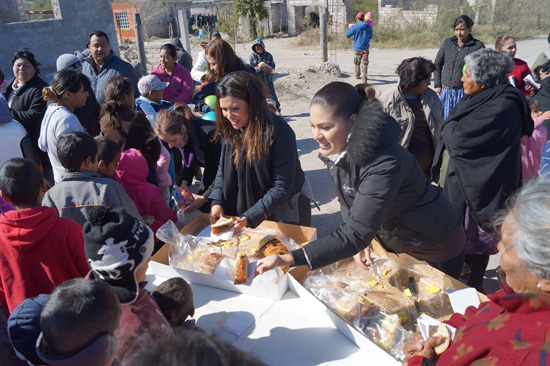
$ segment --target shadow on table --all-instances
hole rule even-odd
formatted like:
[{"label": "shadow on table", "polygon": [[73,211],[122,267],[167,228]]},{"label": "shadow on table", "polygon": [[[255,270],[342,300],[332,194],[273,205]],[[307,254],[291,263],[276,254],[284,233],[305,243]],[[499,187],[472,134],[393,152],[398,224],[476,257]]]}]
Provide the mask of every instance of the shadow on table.
[{"label": "shadow on table", "polygon": [[255,327],[255,319],[253,314],[245,311],[240,311],[230,312],[220,311],[220,312],[204,315],[197,319],[196,326],[204,330],[209,334],[214,335],[223,340],[229,343],[233,343],[245,330],[253,331]]},{"label": "shadow on table", "polygon": [[[270,336],[249,340],[250,344],[249,348],[246,352],[254,355],[254,350],[263,350],[257,353],[262,353],[264,362],[270,365],[290,365],[311,366],[337,360],[341,360],[358,351],[358,348],[352,346],[350,342],[342,337],[335,343],[334,333],[339,331],[330,327],[320,328],[290,329],[281,327],[277,327],[270,330]],[[266,350],[274,350],[268,355],[266,355]]]},{"label": "shadow on table", "polygon": [[[225,300],[240,295],[240,293],[236,292],[218,289],[212,287],[204,286],[196,284],[191,284],[193,291],[194,307],[197,309],[207,304],[212,301],[217,302]],[[200,286],[200,290],[195,290],[195,286]]]}]

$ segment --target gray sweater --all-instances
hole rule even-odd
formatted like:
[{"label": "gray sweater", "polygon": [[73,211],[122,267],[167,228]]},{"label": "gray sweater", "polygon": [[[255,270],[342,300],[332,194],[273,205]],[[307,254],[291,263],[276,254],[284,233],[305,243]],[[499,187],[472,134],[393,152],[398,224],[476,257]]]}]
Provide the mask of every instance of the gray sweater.
[{"label": "gray sweater", "polygon": [[111,77],[118,75],[129,78],[132,82],[134,90],[134,97],[138,98],[140,95],[137,85],[138,79],[135,71],[131,64],[116,56],[112,50],[110,54],[105,60],[99,72],[96,71],[93,65],[94,61],[90,56],[83,64],[82,72],[90,79],[92,88],[95,94],[97,101],[102,106],[105,98],[104,93],[104,89],[106,84]]},{"label": "gray sweater", "polygon": [[123,208],[131,215],[143,222],[142,218],[135,204],[125,191],[123,187],[118,183],[97,173],[89,172],[65,172],[62,176],[62,180],[52,188],[46,192],[42,202],[44,206],[52,207],[58,210],[59,216],[67,218],[72,220],[83,226],[87,219],[90,209],[96,206],[108,206],[114,208]]}]

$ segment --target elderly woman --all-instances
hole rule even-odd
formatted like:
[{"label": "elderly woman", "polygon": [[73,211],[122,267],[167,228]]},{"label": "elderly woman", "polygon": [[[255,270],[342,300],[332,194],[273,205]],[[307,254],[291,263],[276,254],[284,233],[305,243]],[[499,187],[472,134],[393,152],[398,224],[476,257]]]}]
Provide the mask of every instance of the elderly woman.
[{"label": "elderly woman", "polygon": [[436,67],[431,61],[421,57],[416,57],[403,60],[395,72],[399,75],[399,83],[396,88],[387,92],[380,98],[385,112],[395,118],[401,128],[399,143],[414,155],[426,177],[430,179],[430,170],[434,157],[436,141],[436,132],[443,119],[444,108],[437,94],[429,87],[432,74]]},{"label": "elderly woman", "polygon": [[464,96],[464,92],[461,77],[465,56],[478,50],[485,47],[482,42],[474,38],[471,34],[472,28],[474,24],[473,20],[467,15],[462,15],[457,17],[454,23],[454,36],[446,39],[442,44],[436,56],[435,61],[434,90],[439,94],[445,109],[445,119],[448,116],[450,111],[460,100]]},{"label": "elderly woman", "polygon": [[45,173],[47,178],[53,182],[53,176],[47,155],[39,150],[37,143],[40,133],[40,127],[47,108],[46,102],[42,97],[42,89],[49,85],[38,76],[40,72],[38,68],[39,64],[36,60],[34,54],[27,49],[21,49],[14,54],[12,58],[12,63],[14,78],[4,83],[3,87],[2,94],[8,102],[13,119],[22,124],[29,134],[33,142],[34,147],[39,154],[46,169]]},{"label": "elderly woman", "polygon": [[467,240],[466,251],[466,262],[471,266],[469,285],[483,292],[483,276],[491,254],[496,254],[496,238],[492,228],[491,216],[521,186],[521,138],[525,135],[531,135],[533,131],[533,123],[527,101],[521,92],[509,84],[506,75],[514,63],[508,55],[488,49],[481,49],[465,57],[466,68],[462,79],[466,96],[458,103],[441,126],[442,143],[438,143],[434,168],[439,168],[443,149],[447,150],[449,157],[444,193],[452,203],[460,209],[464,216]]},{"label": "elderly woman", "polygon": [[[499,275],[503,289],[488,297],[491,301],[480,304],[478,308],[469,307],[464,314],[454,314],[446,323],[458,329],[449,348],[436,360],[434,356],[434,347],[443,341],[433,337],[423,341],[419,333],[414,334],[404,348],[405,358],[404,365],[470,365],[474,364],[501,365],[550,365],[549,338],[550,318],[550,229],[548,218],[550,214],[550,184],[548,180],[541,179],[523,189],[515,198],[507,215],[499,217],[496,224],[501,227],[501,239],[497,245],[501,254]],[[489,335],[491,341],[486,340]]]}]

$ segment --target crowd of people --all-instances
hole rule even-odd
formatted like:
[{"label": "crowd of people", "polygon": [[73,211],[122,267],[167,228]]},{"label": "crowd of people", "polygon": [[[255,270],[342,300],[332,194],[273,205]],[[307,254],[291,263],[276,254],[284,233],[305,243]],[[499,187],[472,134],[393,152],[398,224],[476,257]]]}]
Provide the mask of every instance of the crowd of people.
[{"label": "crowd of people", "polygon": [[[299,162],[295,131],[283,118],[273,82],[275,63],[261,38],[254,41],[248,64],[215,31],[193,67],[182,66],[177,47],[171,42],[159,48],[159,66],[139,80],[132,66],[115,55],[104,31],[90,32],[86,52],[61,55],[50,85],[40,78],[39,63],[27,48],[15,53],[12,60],[14,78],[3,83],[0,101],[0,123],[9,125],[13,154],[2,159],[0,171],[0,352],[10,364],[61,365],[132,365],[181,356],[201,365],[219,358],[256,366],[262,363],[212,338],[208,347],[192,343],[210,337],[193,326],[193,296],[189,284],[179,277],[168,280],[151,293],[145,289],[145,273],[152,255],[162,245],[155,233],[167,221],[178,222],[176,192],[182,189],[192,192],[192,202],[181,211],[209,213],[212,224],[225,215],[236,216],[235,228],[256,227],[266,220],[311,226],[312,187]],[[527,326],[530,320],[543,315],[550,297],[548,243],[545,220],[550,182],[540,176],[550,169],[550,149],[545,122],[550,120],[550,61],[539,67],[540,86],[531,82],[527,63],[515,58],[516,40],[507,34],[497,38],[494,51],[472,37],[473,20],[462,14],[454,23],[455,36],[444,41],[434,61],[421,57],[404,59],[397,68],[398,84],[378,98],[371,85],[333,82],[322,87],[312,99],[309,112],[313,139],[318,143],[321,161],[326,165],[341,208],[343,223],[332,233],[288,254],[268,256],[258,262],[257,275],[279,266],[307,266],[312,270],[351,256],[366,271],[373,263],[369,244],[375,239],[389,252],[409,254],[456,278],[467,276],[469,285],[483,292],[483,278],[490,256],[500,251],[504,290],[480,306],[487,311],[450,319],[461,337],[441,358],[468,364],[477,359],[509,356],[495,346],[480,347],[480,341],[465,329],[496,320],[513,322],[497,336],[505,343],[526,326],[530,336],[515,341],[528,342],[515,357],[550,361],[538,351],[546,341],[539,329],[550,326],[544,319],[541,326]],[[366,79],[373,15],[357,14],[358,23],[347,31],[358,43],[355,60],[357,78]],[[415,334],[405,348],[406,364],[437,364],[433,351],[440,338],[421,339]],[[146,349],[140,345],[152,338],[165,345]],[[458,348],[471,345],[476,351],[465,357]],[[516,197],[505,212],[506,202]]]}]

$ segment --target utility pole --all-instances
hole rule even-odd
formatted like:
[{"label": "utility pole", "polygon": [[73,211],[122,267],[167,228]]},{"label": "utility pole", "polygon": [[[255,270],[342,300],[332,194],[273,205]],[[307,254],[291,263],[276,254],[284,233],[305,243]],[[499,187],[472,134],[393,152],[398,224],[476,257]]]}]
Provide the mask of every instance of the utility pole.
[{"label": "utility pole", "polygon": [[186,12],[185,15],[183,11],[184,10],[178,10],[178,21],[181,34],[181,38],[183,38],[182,43],[186,45],[186,52],[191,53],[190,41],[189,37],[188,20]]},{"label": "utility pole", "polygon": [[323,62],[328,62],[328,39],[327,35],[328,21],[328,0],[324,0],[320,6],[319,16],[320,26],[320,43],[322,59],[320,60]]},{"label": "utility pole", "polygon": [[134,21],[134,25],[136,38],[136,42],[138,57],[139,61],[141,65],[142,75],[148,75],[147,64],[144,42],[143,31],[141,20],[141,16],[140,13],[134,13],[133,17]]}]

